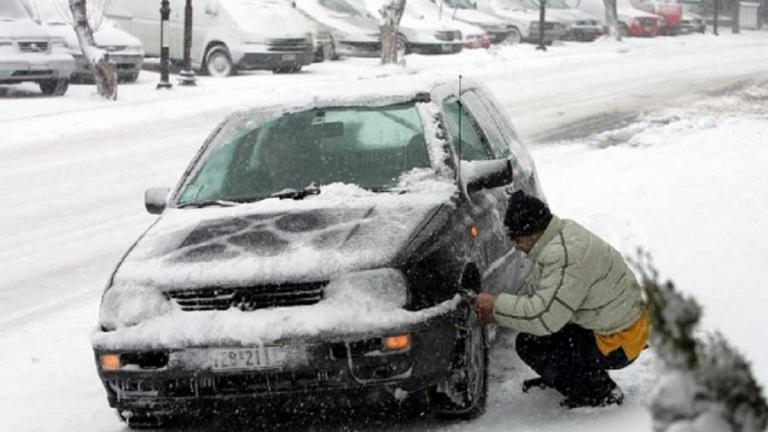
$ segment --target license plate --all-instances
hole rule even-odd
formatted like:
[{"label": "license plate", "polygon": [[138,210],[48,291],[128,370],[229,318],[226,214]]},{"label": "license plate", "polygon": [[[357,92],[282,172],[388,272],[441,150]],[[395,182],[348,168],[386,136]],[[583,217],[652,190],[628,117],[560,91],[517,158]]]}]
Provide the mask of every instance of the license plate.
[{"label": "license plate", "polygon": [[286,353],[282,346],[264,346],[262,347],[240,348],[222,348],[209,350],[208,355],[208,361],[210,369],[216,371],[251,370],[276,369],[282,368],[285,364],[286,360]]},{"label": "license plate", "polygon": [[282,58],[283,60],[288,61],[296,60],[297,56],[294,54],[286,54],[282,56]]},{"label": "license plate", "polygon": [[442,52],[452,52],[453,50],[453,46],[449,44],[445,44],[441,45]]}]

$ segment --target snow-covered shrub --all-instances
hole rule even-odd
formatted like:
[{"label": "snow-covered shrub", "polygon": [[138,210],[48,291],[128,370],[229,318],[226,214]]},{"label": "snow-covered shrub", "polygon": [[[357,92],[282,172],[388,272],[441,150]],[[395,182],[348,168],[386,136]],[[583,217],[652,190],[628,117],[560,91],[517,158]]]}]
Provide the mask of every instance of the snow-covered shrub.
[{"label": "snow-covered shrub", "polygon": [[673,282],[660,283],[647,255],[641,252],[635,264],[640,273],[647,298],[653,324],[651,344],[664,365],[664,373],[652,393],[649,408],[653,417],[655,431],[671,432],[763,432],[768,424],[768,405],[746,359],[729,344],[722,334],[716,333],[703,339],[695,337],[694,332],[701,317],[701,308],[694,298],[684,296],[676,290]]}]

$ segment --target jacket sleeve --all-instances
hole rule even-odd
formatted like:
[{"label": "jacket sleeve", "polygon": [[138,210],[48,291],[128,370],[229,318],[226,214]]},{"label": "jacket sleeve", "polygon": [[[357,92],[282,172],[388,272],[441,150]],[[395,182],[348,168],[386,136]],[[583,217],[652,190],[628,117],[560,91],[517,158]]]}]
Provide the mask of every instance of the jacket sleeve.
[{"label": "jacket sleeve", "polygon": [[572,319],[574,312],[583,302],[587,294],[589,282],[583,269],[581,255],[576,251],[570,249],[561,233],[542,255],[536,265],[541,266],[541,275],[536,286],[531,286],[532,295],[514,295],[503,293],[496,300],[494,314],[497,323],[501,326],[536,335],[547,335],[558,331]]}]

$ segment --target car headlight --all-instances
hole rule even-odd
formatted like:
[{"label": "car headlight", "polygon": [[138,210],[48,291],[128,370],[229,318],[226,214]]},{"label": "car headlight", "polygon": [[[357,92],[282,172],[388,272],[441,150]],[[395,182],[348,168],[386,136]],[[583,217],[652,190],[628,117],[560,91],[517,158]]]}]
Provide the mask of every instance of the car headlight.
[{"label": "car headlight", "polygon": [[123,327],[133,326],[148,319],[167,314],[173,310],[173,305],[165,294],[155,287],[140,285],[125,284],[110,287],[103,296],[100,309],[99,324],[103,329],[114,330]]},{"label": "car headlight", "polygon": [[343,275],[331,281],[325,288],[326,297],[327,301],[341,303],[346,307],[368,309],[374,308],[379,309],[400,309],[409,302],[409,292],[405,276],[401,271],[393,269],[377,269],[348,273]]}]

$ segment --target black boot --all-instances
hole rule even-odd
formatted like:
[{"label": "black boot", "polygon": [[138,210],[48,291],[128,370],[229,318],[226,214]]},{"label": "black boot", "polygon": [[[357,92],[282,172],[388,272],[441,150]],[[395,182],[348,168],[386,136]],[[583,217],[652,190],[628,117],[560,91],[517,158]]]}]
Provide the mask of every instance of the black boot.
[{"label": "black boot", "polygon": [[527,393],[533,388],[545,389],[552,387],[546,383],[541,377],[537,377],[532,379],[524,380],[522,386],[522,392]]},{"label": "black boot", "polygon": [[572,409],[584,407],[606,407],[612,405],[621,405],[624,399],[624,395],[621,389],[616,385],[609,393],[601,397],[567,397],[560,402],[560,406],[568,409]]}]

